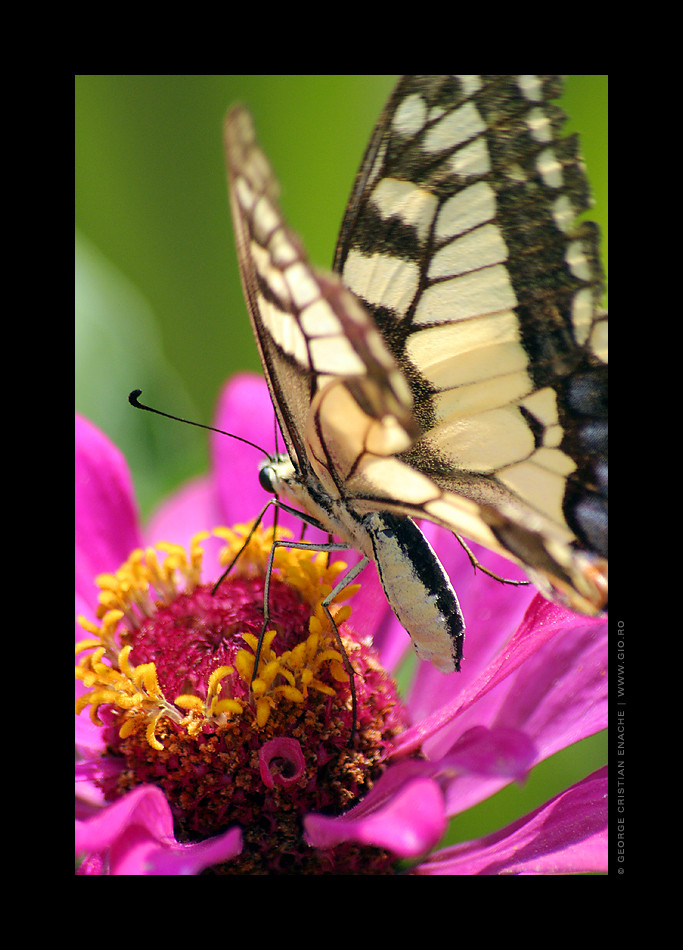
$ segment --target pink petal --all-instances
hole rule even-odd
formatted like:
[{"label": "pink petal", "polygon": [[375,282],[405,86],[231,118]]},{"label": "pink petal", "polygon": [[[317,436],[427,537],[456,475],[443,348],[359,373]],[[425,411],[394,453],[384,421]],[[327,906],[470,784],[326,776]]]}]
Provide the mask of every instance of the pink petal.
[{"label": "pink petal", "polygon": [[448,754],[435,762],[442,770],[454,768],[460,773],[465,772],[479,777],[486,776],[504,777],[508,782],[511,778],[519,782],[523,781],[537,756],[536,747],[527,734],[517,729],[497,727],[489,729],[483,726],[474,726],[463,734],[452,747]]},{"label": "pink petal", "polygon": [[[402,735],[397,744],[394,755],[399,756],[422,748],[430,758],[435,759],[449,748],[455,738],[453,726],[456,734],[460,731],[456,717],[461,717],[467,709],[482,700],[492,689],[512,675],[523,664],[528,661],[547,643],[555,637],[571,630],[582,630],[596,627],[602,637],[606,629],[604,619],[579,617],[537,595],[531,603],[522,622],[509,641],[482,673],[458,695]],[[482,720],[478,715],[476,720],[479,724]]]},{"label": "pink petal", "polygon": [[[261,487],[258,480],[259,466],[265,456],[256,449],[224,435],[212,433],[210,440],[213,472],[221,509],[226,523],[230,525],[252,520],[271,497]],[[222,391],[215,416],[215,424],[218,428],[251,441],[272,455],[275,451],[274,434],[274,411],[264,379],[253,374],[241,373],[231,378]],[[280,451],[285,451],[284,443],[280,442]],[[271,516],[265,523],[273,521]]]},{"label": "pink petal", "polygon": [[99,749],[94,743],[87,747],[80,740],[77,718],[76,739],[76,751],[84,757],[75,761],[75,814],[77,819],[85,820],[99,813],[106,804],[105,795],[102,789],[102,782],[106,781],[111,788],[125,767],[124,760],[106,754],[106,746],[102,737],[103,730],[99,728]]},{"label": "pink petal", "polygon": [[153,544],[162,539],[187,546],[193,534],[201,530],[209,530],[224,521],[213,496],[213,483],[209,476],[201,476],[189,481],[162,502],[156,509],[147,522],[145,533],[147,543]]},{"label": "pink petal", "polygon": [[607,727],[607,689],[608,685],[607,620],[592,620],[570,614],[564,629],[560,634],[544,644],[513,673],[497,691],[492,711],[498,724],[523,729],[533,736],[539,748],[539,753],[543,758]]},{"label": "pink petal", "polygon": [[560,794],[533,812],[502,830],[479,840],[456,845],[438,852],[414,871],[418,874],[476,875],[513,874],[569,874],[607,871],[607,770],[606,766]]},{"label": "pink petal", "polygon": [[[466,730],[488,725],[523,732],[536,749],[532,766],[574,743],[605,728],[607,724],[607,631],[605,623],[585,622],[585,618],[568,614],[568,624],[562,632],[544,645],[496,687],[480,696],[467,708],[459,712],[450,725],[425,743],[426,755],[437,759],[447,751],[449,744]],[[478,779],[466,774],[457,774],[445,789],[448,815],[458,814],[494,794],[508,782],[494,776]]]},{"label": "pink petal", "polygon": [[[217,495],[215,479],[210,476],[201,476],[190,481],[175,492],[158,507],[149,520],[145,530],[146,543],[153,545],[165,541],[180,544],[189,549],[191,538],[199,531],[206,530],[210,531],[217,526],[229,524],[220,508]],[[204,553],[202,568],[202,581],[207,582],[217,579],[221,572],[218,561],[218,554],[223,543],[217,538],[210,537],[201,542]]]},{"label": "pink petal", "polygon": [[196,844],[178,844],[173,834],[173,822],[169,806],[163,793],[153,786],[140,786],[89,820],[76,822],[76,855],[86,853],[89,859],[84,873],[93,873],[93,869],[113,875],[181,875],[196,874],[211,865],[228,861],[241,851],[241,833],[238,828],[231,829],[223,834]]},{"label": "pink petal", "polygon": [[94,606],[98,594],[93,581],[99,573],[115,571],[130,552],[141,544],[133,486],[128,468],[123,455],[100,430],[87,420],[77,415],[75,442],[75,526],[76,548],[76,592]]},{"label": "pink petal", "polygon": [[304,818],[306,839],[312,846],[326,848],[344,841],[356,841],[389,849],[399,857],[415,857],[433,847],[445,831],[446,823],[442,797],[438,784],[430,778],[418,775],[411,777],[411,773],[420,769],[420,763],[407,762],[387,771],[360,804],[341,816],[333,818],[321,815],[309,815]]}]

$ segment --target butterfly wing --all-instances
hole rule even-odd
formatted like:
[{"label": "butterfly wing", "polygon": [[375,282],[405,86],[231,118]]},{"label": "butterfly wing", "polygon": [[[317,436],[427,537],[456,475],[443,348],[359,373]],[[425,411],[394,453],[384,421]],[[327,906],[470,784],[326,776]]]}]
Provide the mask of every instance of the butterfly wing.
[{"label": "butterfly wing", "polygon": [[318,273],[309,263],[299,240],[285,222],[278,205],[278,186],[266,157],[256,141],[251,116],[238,105],[229,111],[224,127],[231,207],[236,235],[241,277],[252,325],[271,396],[291,460],[304,482],[321,452],[312,451],[306,435],[319,445],[316,427],[322,389],[327,391],[325,416],[338,432],[338,438],[329,440],[334,457],[328,459],[325,477],[337,482],[353,449],[344,443],[344,433],[350,429],[348,416],[339,418],[352,409],[364,440],[369,438],[389,454],[407,447],[417,433],[409,388],[368,313],[335,275]]},{"label": "butterfly wing", "polygon": [[233,109],[225,123],[231,199],[243,285],[272,398],[296,474],[297,502],[319,516],[318,499],[331,499],[351,517],[343,534],[368,555],[367,536],[352,535],[363,512],[393,511],[431,519],[520,561],[549,596],[556,592],[577,609],[592,613],[604,603],[606,585],[601,543],[588,537],[602,529],[602,419],[600,400],[605,378],[600,344],[603,322],[595,304],[600,286],[592,230],[570,230],[575,212],[588,203],[573,141],[556,139],[561,116],[548,101],[559,87],[547,77],[409,77],[400,82],[379,122],[359,174],[342,229],[334,265],[366,307],[361,307],[336,278],[315,273],[277,208],[277,185],[244,109]]},{"label": "butterfly wing", "polygon": [[[335,275],[318,274],[307,261],[297,237],[288,228],[277,205],[277,185],[266,158],[256,142],[250,116],[239,106],[226,116],[225,139],[231,204],[236,233],[240,271],[252,324],[272,398],[290,457],[268,465],[268,485],[299,505],[320,524],[375,562],[388,602],[413,639],[417,653],[446,673],[460,667],[464,625],[457,599],[446,574],[424,536],[410,519],[383,512],[384,493],[358,501],[370,506],[367,512],[357,508],[348,487],[355,474],[367,467],[369,461],[390,461],[409,446],[418,433],[409,387],[369,315]],[[418,474],[398,461],[394,462],[414,479]]]},{"label": "butterfly wing", "polygon": [[350,197],[335,256],[335,268],[369,311],[411,387],[419,435],[399,459],[433,489],[404,498],[399,485],[411,482],[393,463],[368,464],[348,489],[355,495],[371,498],[383,490],[433,519],[521,562],[549,594],[554,587],[576,608],[590,613],[604,605],[606,590],[607,526],[607,315],[598,308],[603,288],[596,227],[590,223],[575,225],[575,216],[589,206],[589,193],[575,137],[561,138],[562,113],[552,102],[562,87],[557,76],[408,76],[399,81],[377,125]]}]

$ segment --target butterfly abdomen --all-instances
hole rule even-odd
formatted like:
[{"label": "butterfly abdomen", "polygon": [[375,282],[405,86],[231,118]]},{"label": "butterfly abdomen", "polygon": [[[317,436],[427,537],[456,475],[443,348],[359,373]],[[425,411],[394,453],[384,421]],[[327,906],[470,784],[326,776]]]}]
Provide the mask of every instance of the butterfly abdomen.
[{"label": "butterfly abdomen", "polygon": [[440,672],[448,673],[459,670],[462,656],[465,625],[456,596],[448,577],[426,538],[411,519],[384,512],[367,514],[363,519],[363,527],[372,541],[373,555],[381,582],[389,603],[397,618],[410,635],[418,658],[431,662]]}]

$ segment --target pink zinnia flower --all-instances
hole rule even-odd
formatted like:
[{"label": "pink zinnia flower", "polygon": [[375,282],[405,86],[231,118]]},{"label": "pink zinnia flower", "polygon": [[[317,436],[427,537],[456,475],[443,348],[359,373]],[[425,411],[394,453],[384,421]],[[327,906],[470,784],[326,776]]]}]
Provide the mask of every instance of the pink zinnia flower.
[{"label": "pink zinnia flower", "polygon": [[[86,641],[78,681],[76,849],[82,874],[282,873],[393,873],[398,864],[420,874],[572,873],[606,871],[606,769],[594,773],[523,818],[487,837],[437,850],[449,820],[524,775],[540,761],[606,726],[606,620],[579,617],[543,600],[532,588],[509,587],[477,573],[448,533],[425,527],[458,592],[467,625],[463,671],[446,676],[421,662],[402,701],[390,676],[409,646],[408,636],[392,615],[371,567],[361,574],[361,590],[335,616],[358,681],[358,736],[350,747],[350,693],[336,647],[316,618],[316,597],[338,570],[323,558],[282,557],[270,600],[278,635],[268,635],[252,690],[254,631],[259,632],[263,606],[263,557],[269,538],[250,545],[243,571],[214,597],[209,586],[220,576],[214,526],[250,523],[267,500],[257,481],[255,450],[222,436],[212,436],[213,471],[170,498],[143,531],[138,521],[130,475],[118,450],[88,421],[76,419],[76,601],[85,626],[77,625],[76,641]],[[272,410],[263,380],[240,375],[225,388],[215,425],[272,449]],[[482,554],[488,567],[506,576],[521,576],[505,561]],[[281,521],[299,537],[301,525],[284,515]],[[221,536],[237,550],[240,531]],[[141,549],[162,539],[156,554]],[[99,610],[94,579],[103,587]]]}]

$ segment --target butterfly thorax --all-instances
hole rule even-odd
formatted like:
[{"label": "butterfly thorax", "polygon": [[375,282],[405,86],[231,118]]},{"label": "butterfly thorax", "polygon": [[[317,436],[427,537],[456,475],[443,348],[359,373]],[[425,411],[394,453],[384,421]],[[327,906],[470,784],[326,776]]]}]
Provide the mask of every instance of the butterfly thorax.
[{"label": "butterfly thorax", "polygon": [[287,455],[280,455],[261,464],[259,471],[259,481],[264,489],[285,498],[306,512],[307,520],[313,519],[327,533],[335,536],[367,557],[373,559],[372,545],[363,524],[363,517],[352,509],[347,498],[331,495],[329,487],[325,490],[312,471],[308,471],[304,478]]},{"label": "butterfly thorax", "polygon": [[288,456],[281,455],[261,465],[259,479],[263,488],[285,497],[306,511],[305,521],[312,519],[324,530],[337,537],[375,563],[379,578],[390,605],[399,621],[410,634],[419,657],[428,661],[445,674],[459,669],[463,653],[464,623],[458,602],[449,580],[429,543],[410,517],[385,511],[361,511],[353,507],[351,499],[332,489],[331,484],[323,485],[311,469],[302,476]]}]

